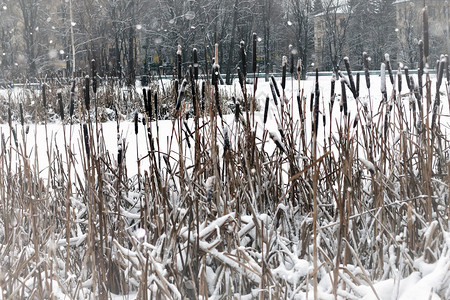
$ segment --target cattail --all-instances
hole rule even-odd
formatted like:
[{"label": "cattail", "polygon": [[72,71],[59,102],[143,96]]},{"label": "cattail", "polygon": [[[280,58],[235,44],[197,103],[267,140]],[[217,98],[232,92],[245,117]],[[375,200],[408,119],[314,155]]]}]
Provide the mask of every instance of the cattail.
[{"label": "cattail", "polygon": [[46,98],[46,86],[45,82],[42,86],[42,100],[43,106],[46,110],[47,107]]},{"label": "cattail", "polygon": [[212,176],[208,178],[205,185],[206,191],[207,201],[210,202],[212,201],[213,197],[214,190],[214,186],[215,176]]},{"label": "cattail", "polygon": [[194,77],[196,81],[198,80],[199,70],[198,56],[198,52],[196,48],[193,48],[193,57],[194,65],[193,63],[194,73]]},{"label": "cattail", "polygon": [[402,72],[400,66],[397,73],[397,80],[398,88],[398,92],[401,93],[402,89]]},{"label": "cattail", "polygon": [[[151,119],[152,115],[152,93],[151,89],[148,89],[147,92],[147,97],[148,113],[148,118]],[[155,117],[156,118],[157,118],[156,114]]]},{"label": "cattail", "polygon": [[422,11],[423,15],[423,39],[424,55],[425,61],[426,61],[429,55],[429,36],[428,17],[428,10],[427,6],[425,6]]},{"label": "cattail", "polygon": [[[186,136],[186,142],[189,148],[191,148],[190,139],[190,138],[192,135],[192,133],[190,129],[189,128],[188,124],[186,120],[184,120],[183,123],[185,128]],[[188,114],[187,117],[188,119]]]},{"label": "cattail", "polygon": [[283,144],[279,138],[278,135],[273,132],[270,132],[269,135],[272,140],[273,140],[276,145],[280,150],[283,154],[285,152],[285,148]]},{"label": "cattail", "polygon": [[298,91],[297,96],[297,102],[299,113],[300,119],[303,120],[303,113],[302,109],[301,96],[300,91]]},{"label": "cattail", "polygon": [[353,123],[353,128],[355,128],[358,124],[359,119],[359,115],[357,113]]},{"label": "cattail", "polygon": [[356,92],[356,88],[350,66],[349,59],[348,57],[344,57],[344,64],[346,68],[347,74],[349,81],[350,85],[350,89],[355,99],[357,98]]},{"label": "cattail", "polygon": [[202,82],[201,95],[201,109],[203,113],[205,109],[206,88],[206,82],[204,81]]},{"label": "cattail", "polygon": [[24,119],[23,110],[23,106],[21,102],[19,105],[20,117],[20,119],[22,127],[24,126]]},{"label": "cattail", "polygon": [[240,118],[240,101],[236,101],[234,116],[235,116],[235,122],[238,122]]},{"label": "cattail", "polygon": [[301,59],[298,59],[297,64],[297,70],[298,74],[301,74]]},{"label": "cattail", "polygon": [[255,33],[253,33],[253,43],[252,60],[252,70],[255,75],[257,68],[257,34]]},{"label": "cattail", "polygon": [[227,152],[230,148],[230,142],[228,129],[226,126],[224,129],[224,152]]},{"label": "cattail", "polygon": [[174,82],[174,86],[175,94],[178,95],[179,91],[179,83],[178,79],[175,79]]},{"label": "cattail", "polygon": [[[245,82],[244,76],[240,68],[239,67],[237,68],[239,83],[240,85],[242,90],[244,90],[244,83],[245,85],[244,80]],[[215,85],[214,82],[213,85]]]},{"label": "cattail", "polygon": [[138,133],[138,124],[139,126],[138,112],[135,112],[134,117],[134,123],[135,135],[139,134]]},{"label": "cattail", "polygon": [[[416,111],[416,107],[414,99],[418,97],[414,97],[418,95],[415,94],[417,93],[411,94],[415,91],[416,87],[413,76],[409,76],[410,88],[411,93],[410,98],[410,106],[413,110],[414,114]],[[417,102],[420,107],[421,103],[420,100],[419,102],[418,100]]]},{"label": "cattail", "polygon": [[[212,71],[212,85],[214,86],[218,85],[219,81],[219,66],[216,62],[213,66]],[[239,79],[241,84],[241,88],[243,88],[244,80]],[[238,71],[239,73],[239,70]]]},{"label": "cattail", "polygon": [[282,58],[282,77],[281,86],[284,91],[285,89],[286,83],[286,79],[287,63],[287,58],[288,57],[284,56]]},{"label": "cattail", "polygon": [[364,68],[366,83],[367,88],[370,89],[370,81],[369,64],[369,59],[370,61],[368,54],[365,52],[363,52],[363,58]]},{"label": "cattail", "polygon": [[278,127],[278,132],[279,132],[281,137],[284,139],[285,138],[285,134],[283,129],[280,124]]},{"label": "cattail", "polygon": [[273,75],[271,75],[271,80],[275,89],[276,93],[276,94],[278,97],[279,99],[280,97],[280,91],[279,91],[277,83]]},{"label": "cattail", "polygon": [[247,76],[246,57],[245,44],[245,43],[246,42],[242,41],[241,40],[240,45],[241,61],[242,71],[244,78]]},{"label": "cattail", "polygon": [[214,94],[215,98],[216,108],[219,114],[220,118],[222,118],[222,112],[220,104],[219,95],[219,89],[216,83],[215,88],[215,92]]},{"label": "cattail", "polygon": [[[156,90],[155,90],[153,94],[154,106],[155,115],[155,119],[157,119],[159,118],[159,114],[158,109],[159,108],[158,103],[158,94]],[[150,113],[152,108],[151,105],[150,98],[149,96],[149,99]],[[150,90],[149,91],[150,93]]]},{"label": "cattail", "polygon": [[394,79],[392,69],[390,62],[390,57],[388,53],[385,54],[386,67],[388,71],[389,76],[391,84],[393,85],[394,83]]},{"label": "cattail", "polygon": [[318,69],[316,66],[316,73],[315,92],[315,96],[314,115],[315,132],[316,136],[318,132],[319,114],[319,105],[320,97],[319,82],[319,78]]},{"label": "cattail", "polygon": [[269,105],[269,97],[267,94],[266,99],[264,111],[264,114],[263,123],[266,124],[267,120]]},{"label": "cattail", "polygon": [[345,80],[342,78],[340,79],[341,83],[341,98],[342,106],[341,111],[343,110],[345,116],[347,116],[347,97],[346,93]]},{"label": "cattail", "polygon": [[72,84],[70,95],[69,112],[70,117],[72,118],[74,113],[74,104],[75,88],[75,82],[73,79]]},{"label": "cattail", "polygon": [[12,126],[12,114],[11,109],[12,108],[8,107],[8,123],[11,128]]},{"label": "cattail", "polygon": [[93,93],[96,94],[97,92],[97,76],[96,63],[95,59],[92,59],[91,63],[92,73],[92,85]]},{"label": "cattail", "polygon": [[386,82],[386,65],[383,63],[381,63],[380,74],[380,88],[383,96],[383,100],[387,100]]},{"label": "cattail", "polygon": [[409,68],[405,66],[404,68],[406,81],[408,89],[411,91],[414,88],[411,85],[411,83],[409,73]]},{"label": "cattail", "polygon": [[118,166],[121,166],[122,165],[123,155],[123,150],[121,141],[119,139],[118,144],[118,154],[117,156]]},{"label": "cattail", "polygon": [[89,87],[90,89],[90,82],[89,75],[86,75],[85,78],[84,98],[85,103],[85,107],[88,112],[90,109],[90,92]]},{"label": "cattail", "polygon": [[373,174],[375,173],[375,168],[374,164],[367,160],[362,158],[359,158],[359,159],[363,165],[367,168],[370,173]]},{"label": "cattail", "polygon": [[62,120],[64,120],[64,110],[62,96],[60,89],[57,93],[59,106],[59,111],[61,119]]},{"label": "cattail", "polygon": [[84,138],[85,150],[87,155],[88,161],[90,157],[90,150],[89,137],[88,130],[86,122],[84,125],[83,123],[83,132]]},{"label": "cattail", "polygon": [[314,93],[315,92],[311,91],[310,98],[310,112],[312,112],[314,103]]},{"label": "cattail", "polygon": [[178,77],[177,77],[180,82],[182,78],[182,46],[180,45],[178,45],[177,54],[177,73]]},{"label": "cattail", "polygon": [[187,80],[185,78],[182,83],[181,89],[179,91],[176,104],[176,110],[178,111],[181,106],[182,100],[184,100],[185,94],[185,89],[187,84]]},{"label": "cattail", "polygon": [[359,97],[360,89],[360,74],[359,71],[356,75],[356,91],[357,97]]},{"label": "cattail", "polygon": [[277,96],[276,91],[274,85],[272,81],[269,82],[271,83],[269,83],[272,94],[273,99],[276,106],[278,105]]},{"label": "cattail", "polygon": [[165,153],[163,156],[163,159],[166,165],[167,169],[167,171],[170,173],[168,174],[172,174],[172,171],[170,163],[167,155]]},{"label": "cattail", "polygon": [[440,95],[439,91],[442,81],[444,71],[445,63],[445,57],[442,57],[440,62],[439,65],[439,69],[437,74],[436,87],[435,99],[433,107],[433,111],[431,128],[433,129],[435,125],[438,111],[438,107],[440,106]]},{"label": "cattail", "polygon": [[149,110],[147,96],[147,91],[144,87],[142,90],[143,95],[143,99],[145,112],[148,117],[149,114]]},{"label": "cattail", "polygon": [[6,155],[7,150],[5,136],[3,132],[2,132],[1,136],[2,140],[2,145],[3,151]]}]

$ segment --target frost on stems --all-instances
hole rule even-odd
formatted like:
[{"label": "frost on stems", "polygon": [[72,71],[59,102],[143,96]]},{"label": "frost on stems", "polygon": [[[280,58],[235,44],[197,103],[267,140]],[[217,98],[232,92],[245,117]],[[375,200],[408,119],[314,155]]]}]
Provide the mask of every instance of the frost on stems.
[{"label": "frost on stems", "polygon": [[247,75],[246,59],[245,42],[243,41],[241,41],[240,44],[241,62],[242,72],[245,78]]},{"label": "frost on stems", "polygon": [[284,56],[282,58],[282,77],[281,86],[283,90],[285,90],[286,82],[287,63],[287,58],[288,57]]},{"label": "frost on stems", "polygon": [[363,58],[364,68],[366,84],[367,88],[370,89],[370,81],[369,64],[369,58],[367,53],[365,52],[363,52]]}]

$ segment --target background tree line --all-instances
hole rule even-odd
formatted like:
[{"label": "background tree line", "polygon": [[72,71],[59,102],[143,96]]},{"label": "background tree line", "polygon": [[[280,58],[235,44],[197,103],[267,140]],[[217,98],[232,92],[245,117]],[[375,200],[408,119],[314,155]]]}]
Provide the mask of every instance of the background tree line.
[{"label": "background tree line", "polygon": [[[167,74],[174,73],[177,44],[182,46],[183,65],[185,69],[192,63],[192,49],[197,47],[202,70],[206,72],[212,62],[214,44],[219,44],[219,60],[221,71],[229,84],[240,61],[239,42],[244,41],[248,58],[252,57],[252,37],[254,31],[258,35],[257,62],[260,72],[276,72],[281,66],[282,56],[294,53],[295,61],[301,57],[304,72],[312,70],[320,54],[321,58],[319,68],[323,70],[338,69],[344,56],[349,56],[356,68],[362,65],[360,56],[364,50],[372,57],[372,67],[378,67],[384,53],[389,52],[393,58],[406,63],[416,61],[416,44],[421,35],[412,31],[406,44],[399,41],[396,30],[396,18],[393,0],[190,0],[183,1],[161,0],[5,0],[0,8],[1,70],[3,79],[40,77],[54,75],[62,76],[81,75],[88,72],[90,61],[95,58],[100,76],[112,76],[127,79],[129,83],[134,82],[135,76],[153,74],[159,70]],[[314,51],[314,23],[318,16],[322,16],[324,23],[320,51]],[[412,29],[420,19],[408,20]]]}]

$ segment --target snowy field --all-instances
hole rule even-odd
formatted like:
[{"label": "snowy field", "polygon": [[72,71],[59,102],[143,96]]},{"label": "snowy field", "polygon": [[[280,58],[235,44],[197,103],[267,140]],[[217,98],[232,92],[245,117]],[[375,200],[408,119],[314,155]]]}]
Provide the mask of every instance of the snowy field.
[{"label": "snowy field", "polygon": [[[404,82],[401,95],[392,93],[393,87],[387,78],[387,101],[382,101],[379,76],[371,76],[368,90],[362,73],[358,100],[347,89],[348,115],[344,115],[340,108],[341,84],[336,82],[336,100],[331,108],[331,77],[319,77],[319,121],[316,145],[312,129],[313,110],[310,101],[316,79],[311,77],[301,82],[287,78],[284,105],[274,103],[269,83],[260,77],[255,94],[251,83],[247,85],[247,93],[256,97],[259,109],[248,121],[244,111],[239,122],[232,112],[219,118],[212,108],[200,120],[197,133],[194,118],[154,121],[143,126],[144,111],[140,109],[137,135],[132,112],[119,120],[87,124],[90,147],[88,152],[82,124],[55,121],[44,125],[27,122],[28,130],[17,121],[0,125],[0,133],[3,138],[1,168],[2,220],[0,224],[0,288],[4,299],[41,297],[59,299],[161,299],[197,298],[202,299],[316,299],[409,299],[450,299],[449,164],[450,100],[446,78],[441,87],[437,123],[438,133],[417,130],[418,119],[431,128],[436,78],[432,76],[430,104],[423,100],[423,119]],[[221,86],[221,97],[228,99],[223,108],[233,110],[231,95],[244,102],[238,81],[232,86]],[[28,91],[1,92],[19,101]],[[302,95],[303,123],[296,97]],[[266,123],[264,119],[266,95],[270,98]],[[312,210],[314,194],[317,198],[318,212]],[[137,87],[135,95],[142,95],[142,87]]]}]

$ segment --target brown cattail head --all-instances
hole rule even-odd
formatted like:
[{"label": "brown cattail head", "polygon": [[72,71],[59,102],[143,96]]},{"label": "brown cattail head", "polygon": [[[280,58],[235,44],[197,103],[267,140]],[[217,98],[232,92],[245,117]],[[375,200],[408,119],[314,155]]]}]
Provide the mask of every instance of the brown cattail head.
[{"label": "brown cattail head", "polygon": [[278,105],[277,96],[277,94],[274,86],[273,81],[269,81],[271,82],[269,83],[273,99],[276,106]]},{"label": "brown cattail head", "polygon": [[242,70],[241,70],[245,79],[246,75],[247,77],[247,66],[246,59],[245,42],[243,41],[241,41],[240,44],[241,62]]},{"label": "brown cattail head", "polygon": [[235,115],[235,122],[239,122],[240,116],[240,101],[236,101],[235,108],[234,117]]},{"label": "brown cattail head", "polygon": [[401,67],[399,67],[397,74],[397,80],[398,88],[398,92],[401,93],[402,89],[402,74]]},{"label": "brown cattail head", "polygon": [[277,97],[280,98],[280,92],[276,81],[273,75],[271,75],[271,80],[273,84]]},{"label": "brown cattail head", "polygon": [[76,81],[72,80],[72,85],[70,95],[69,112],[70,117],[72,118],[74,113],[74,104],[75,88],[75,82]]},{"label": "brown cattail head", "polygon": [[206,88],[206,82],[204,81],[202,82],[201,93],[201,109],[203,113],[205,109]]},{"label": "brown cattail head", "polygon": [[85,106],[86,110],[89,111],[90,109],[90,80],[89,75],[86,75],[85,78],[84,96]]},{"label": "brown cattail head", "polygon": [[[240,86],[241,86],[241,90],[244,91],[244,80],[245,82],[244,76],[239,66],[237,69],[238,74],[238,78]],[[214,81],[213,84],[214,86]]]},{"label": "brown cattail head", "polygon": [[87,123],[83,124],[83,129],[84,141],[85,149],[88,160],[89,160],[90,156],[90,150],[89,137]]},{"label": "brown cattail head", "polygon": [[263,123],[266,124],[267,120],[269,105],[269,97],[267,94],[266,99],[264,111],[264,114]]},{"label": "brown cattail head", "polygon": [[20,117],[20,121],[23,128],[24,125],[24,121],[23,106],[21,102],[19,105]]},{"label": "brown cattail head", "polygon": [[406,65],[404,68],[406,81],[408,89],[411,91],[412,91],[413,87],[412,87],[409,75],[409,69]]},{"label": "brown cattail head", "polygon": [[217,42],[215,45],[215,49],[214,62],[215,64],[219,65],[219,57],[218,55],[219,45]]},{"label": "brown cattail head", "polygon": [[418,44],[419,48],[419,71],[418,75],[420,78],[423,74],[424,70],[424,44],[422,40],[419,40]]},{"label": "brown cattail head", "polygon": [[193,51],[193,57],[194,65],[193,63],[194,73],[194,77],[196,81],[198,80],[199,70],[198,56],[198,52],[196,48],[194,48]]},{"label": "brown cattail head", "polygon": [[342,104],[341,111],[343,111],[345,116],[347,115],[347,98],[346,91],[345,80],[342,78],[340,79],[341,83],[341,100]]},{"label": "brown cattail head", "polygon": [[16,131],[14,127],[13,126],[11,130],[12,132],[16,148],[18,148],[18,142],[17,135]]},{"label": "brown cattail head", "polygon": [[252,69],[253,73],[256,73],[257,61],[257,34],[255,33],[253,33],[253,41],[252,58]]},{"label": "brown cattail head", "polygon": [[43,106],[46,110],[47,107],[46,96],[46,85],[44,82],[42,85],[42,102]]},{"label": "brown cattail head", "polygon": [[360,89],[360,75],[359,71],[356,75],[356,96],[359,97]]},{"label": "brown cattail head", "polygon": [[12,114],[10,106],[8,106],[8,123],[11,128],[12,126]]},{"label": "brown cattail head", "polygon": [[135,135],[139,134],[138,133],[138,124],[139,126],[138,112],[135,112],[134,117],[134,123]]},{"label": "brown cattail head", "polygon": [[290,72],[291,76],[293,75],[294,71],[294,63],[295,65],[294,58],[294,50],[292,45],[289,45],[290,57]]},{"label": "brown cattail head", "polygon": [[298,108],[300,119],[301,120],[303,120],[303,113],[302,109],[301,96],[300,91],[298,91],[297,96],[297,102]]},{"label": "brown cattail head", "polygon": [[315,96],[314,115],[314,123],[315,127],[314,129],[316,136],[318,133],[319,115],[319,104],[320,98],[319,79],[318,69],[316,66],[316,75],[315,92]]},{"label": "brown cattail head", "polygon": [[330,95],[331,109],[333,106],[336,94],[335,93],[335,89],[336,75],[333,73],[331,80],[331,95]]},{"label": "brown cattail head", "polygon": [[287,58],[288,57],[284,56],[282,58],[282,77],[281,86],[283,90],[285,90],[286,82],[287,63]]},{"label": "brown cattail head", "polygon": [[348,57],[344,57],[344,62],[346,69],[349,81],[350,87],[350,89],[355,99],[357,98],[356,88],[351,70],[350,66],[349,59]]},{"label": "brown cattail head", "polygon": [[91,63],[92,75],[92,85],[93,93],[96,94],[97,92],[97,72],[96,63],[95,59],[92,59]]},{"label": "brown cattail head", "polygon": [[62,120],[64,120],[64,109],[63,105],[62,94],[60,90],[57,92],[59,107],[59,111],[61,119]]},{"label": "brown cattail head", "polygon": [[182,83],[182,85],[179,91],[176,104],[176,109],[178,112],[179,108],[180,110],[181,104],[185,96],[185,91],[187,83],[187,81],[185,78]]},{"label": "brown cattail head", "polygon": [[298,74],[301,74],[302,64],[302,63],[301,59],[298,59],[297,64],[297,70]]},{"label": "brown cattail head", "polygon": [[[158,119],[159,115],[158,110],[158,95],[156,89],[153,94],[154,105],[155,115],[155,119]],[[151,103],[150,105],[150,110],[151,108]]]}]

